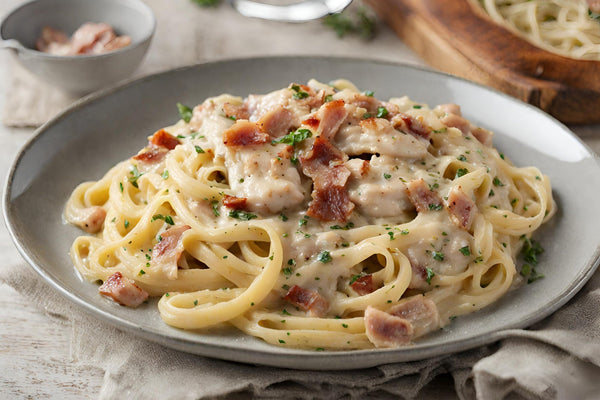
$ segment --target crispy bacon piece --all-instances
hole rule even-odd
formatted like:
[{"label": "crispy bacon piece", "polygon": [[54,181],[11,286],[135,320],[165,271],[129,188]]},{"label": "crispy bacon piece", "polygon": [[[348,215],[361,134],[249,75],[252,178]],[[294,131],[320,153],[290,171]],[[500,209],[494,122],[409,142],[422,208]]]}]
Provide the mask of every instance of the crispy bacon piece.
[{"label": "crispy bacon piece", "polygon": [[351,173],[345,165],[341,164],[343,153],[332,145],[328,140],[319,136],[314,139],[313,145],[306,155],[300,159],[304,174],[312,178],[313,184],[312,200],[306,215],[317,218],[323,221],[345,221],[354,209],[354,205],[350,200],[345,185]]},{"label": "crispy bacon piece", "polygon": [[459,227],[466,230],[470,229],[475,213],[476,205],[470,197],[465,194],[460,187],[454,187],[450,190],[446,204],[454,223]]},{"label": "crispy bacon piece", "polygon": [[302,121],[302,125],[303,124],[309,127],[314,130],[317,130],[318,126],[319,128],[320,120],[314,116]]},{"label": "crispy bacon piece", "polygon": [[115,301],[124,306],[135,308],[144,302],[148,297],[148,293],[136,285],[135,281],[122,276],[121,272],[114,272],[99,288],[99,293],[105,296],[111,297]]},{"label": "crispy bacon piece", "polygon": [[414,337],[421,336],[440,327],[440,316],[436,304],[431,300],[422,295],[418,295],[409,298],[403,301],[399,304],[392,307],[387,311],[391,315],[405,319],[411,323],[414,331]]},{"label": "crispy bacon piece", "polygon": [[324,104],[316,113],[316,118],[320,120],[317,130],[317,134],[322,136],[328,140],[333,140],[333,138],[348,115],[348,111],[346,110],[344,100],[335,100]]},{"label": "crispy bacon piece", "polygon": [[247,202],[247,198],[243,197],[238,197],[225,194],[224,196],[223,203],[226,207],[236,210],[246,210]]},{"label": "crispy bacon piece", "polygon": [[257,125],[260,127],[262,131],[267,133],[272,137],[279,137],[288,133],[293,126],[294,118],[292,112],[280,105],[276,108],[268,112],[257,121]]},{"label": "crispy bacon piece", "polygon": [[460,116],[462,116],[462,112],[460,106],[456,104],[452,103],[447,103],[449,104],[442,104],[438,106],[441,110],[448,114],[454,114]]},{"label": "crispy bacon piece", "polygon": [[425,212],[431,210],[437,210],[443,205],[442,200],[438,194],[430,189],[424,180],[421,177],[420,179],[412,180],[406,184],[408,197],[415,207],[418,212]]},{"label": "crispy bacon piece", "polygon": [[227,102],[223,104],[223,110],[227,117],[233,117],[237,120],[242,119],[246,120],[249,119],[250,115],[247,104],[236,105],[231,103]]},{"label": "crispy bacon piece", "polygon": [[105,219],[106,215],[106,211],[102,207],[98,206],[93,206],[81,210],[78,214],[76,219],[75,224],[85,231],[89,233],[95,233],[99,232]]},{"label": "crispy bacon piece", "polygon": [[163,270],[168,279],[176,279],[177,277],[178,262],[184,250],[181,238],[184,232],[191,228],[189,225],[182,225],[184,226],[174,227],[161,233],[161,240],[154,245],[152,252],[151,266],[160,266]]},{"label": "crispy bacon piece", "polygon": [[323,167],[328,168],[334,162],[342,162],[344,154],[326,139],[321,137],[316,137],[310,150],[302,157],[300,159],[304,171],[308,176],[317,175]]},{"label": "crispy bacon piece", "polygon": [[375,308],[369,305],[365,310],[364,317],[367,338],[378,348],[385,347],[397,347],[409,344],[414,333],[413,328],[411,323],[405,319],[394,316],[388,313]]},{"label": "crispy bacon piece", "polygon": [[292,286],[283,299],[293,304],[310,313],[314,317],[321,317],[325,316],[329,307],[327,300],[323,298],[320,294],[314,291],[303,288],[297,285]]},{"label": "crispy bacon piece", "polygon": [[468,135],[470,132],[481,144],[488,146],[492,146],[493,133],[485,129],[473,125],[466,119],[461,116],[460,107],[456,106],[456,108],[450,107],[451,105],[442,105],[441,108],[447,112],[439,121],[449,127],[454,127],[460,130],[464,135]]},{"label": "crispy bacon piece", "polygon": [[397,347],[408,344],[412,339],[423,335],[440,327],[440,318],[436,303],[420,294],[409,298],[392,307],[386,312],[374,308],[369,305],[365,311],[365,324],[367,337],[374,343],[376,347]]},{"label": "crispy bacon piece", "polygon": [[470,131],[470,122],[461,116],[456,114],[448,113],[441,118],[440,117],[440,122],[449,127],[453,127],[459,129],[463,134],[467,135]]},{"label": "crispy bacon piece", "polygon": [[424,139],[428,141],[432,132],[432,128],[424,122],[423,117],[420,116],[416,117],[400,112],[398,112],[392,119],[392,124],[394,128],[410,134],[415,137]]},{"label": "crispy bacon piece", "polygon": [[377,112],[378,106],[382,105],[380,101],[374,97],[365,95],[360,93],[357,93],[348,100],[348,103],[355,105],[355,106],[363,108],[367,110],[367,112],[373,113]]},{"label": "crispy bacon piece", "polygon": [[154,133],[149,139],[150,144],[156,146],[163,147],[169,150],[173,150],[179,143],[178,139],[167,132],[163,129],[161,129]]},{"label": "crispy bacon piece", "polygon": [[166,148],[153,146],[142,149],[144,150],[131,158],[145,163],[150,164],[158,163],[162,161],[169,151]]},{"label": "crispy bacon piece", "polygon": [[350,200],[348,193],[344,185],[351,173],[342,165],[337,165],[329,170],[327,174],[318,180],[318,186],[316,181],[312,196],[312,200],[307,211],[307,215],[317,218],[323,221],[334,221],[345,222],[352,212],[355,206]]},{"label": "crispy bacon piece", "polygon": [[269,141],[269,135],[261,130],[257,124],[246,120],[239,120],[230,128],[223,133],[223,138],[224,144],[230,147],[238,147],[258,145],[266,143]]},{"label": "crispy bacon piece", "polygon": [[493,137],[493,133],[490,131],[486,129],[474,126],[471,126],[471,134],[481,143],[486,146],[492,146]]},{"label": "crispy bacon piece", "polygon": [[361,296],[371,293],[376,290],[373,280],[373,278],[371,274],[363,276],[358,278],[350,285],[355,292]]}]

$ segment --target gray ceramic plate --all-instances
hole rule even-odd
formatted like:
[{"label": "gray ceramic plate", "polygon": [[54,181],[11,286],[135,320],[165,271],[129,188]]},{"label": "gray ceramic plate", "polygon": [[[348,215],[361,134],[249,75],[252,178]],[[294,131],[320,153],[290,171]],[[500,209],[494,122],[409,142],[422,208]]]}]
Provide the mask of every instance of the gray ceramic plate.
[{"label": "gray ceramic plate", "polygon": [[[40,275],[69,300],[101,319],[129,332],[176,349],[207,356],[250,363],[305,369],[350,369],[425,358],[467,349],[498,340],[508,328],[526,327],[557,310],[581,288],[594,272],[600,253],[598,227],[600,215],[597,199],[600,192],[600,162],[567,128],[538,110],[505,95],[454,77],[411,67],[364,60],[298,57],[235,60],[192,66],[152,76],[88,97],[42,127],[18,156],[9,174],[5,190],[4,213],[10,232],[21,253]],[[74,269],[68,255],[71,241],[82,232],[62,222],[63,206],[74,187],[82,181],[100,178],[113,164],[132,155],[145,144],[147,135],[177,120],[176,103],[197,104],[207,97],[226,92],[244,96],[250,93],[263,93],[283,87],[293,81],[303,83],[312,77],[326,82],[336,78],[349,78],[363,89],[375,90],[378,97],[383,98],[405,94],[417,101],[432,105],[451,102],[460,104],[467,118],[496,132],[495,145],[518,165],[535,165],[551,177],[559,212],[537,235],[546,249],[538,268],[546,277],[511,293],[483,311],[459,318],[446,328],[403,349],[331,352],[300,351],[276,347],[236,332],[196,333],[183,331],[164,325],[153,302],[134,311],[99,297],[96,285],[82,281]]]}]

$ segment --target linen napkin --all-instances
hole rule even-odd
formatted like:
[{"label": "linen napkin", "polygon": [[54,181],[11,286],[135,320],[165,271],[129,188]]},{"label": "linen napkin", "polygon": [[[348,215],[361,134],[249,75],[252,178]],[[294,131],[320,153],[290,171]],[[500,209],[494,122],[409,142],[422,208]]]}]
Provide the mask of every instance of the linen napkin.
[{"label": "linen napkin", "polygon": [[25,263],[0,268],[0,282],[6,283],[54,316],[68,319],[72,322],[71,352],[72,362],[84,366],[96,366],[105,370],[99,398],[168,399],[256,398],[261,399],[351,399],[422,398],[422,391],[438,374],[451,374],[454,379],[456,396],[462,399],[595,399],[600,398],[600,317],[600,273],[596,274],[568,304],[554,314],[527,330],[518,329],[506,331],[508,338],[498,343],[455,354],[420,361],[383,365],[378,367],[347,371],[305,371],[241,364],[193,355],[170,349],[118,330],[73,307],[50,287]]}]

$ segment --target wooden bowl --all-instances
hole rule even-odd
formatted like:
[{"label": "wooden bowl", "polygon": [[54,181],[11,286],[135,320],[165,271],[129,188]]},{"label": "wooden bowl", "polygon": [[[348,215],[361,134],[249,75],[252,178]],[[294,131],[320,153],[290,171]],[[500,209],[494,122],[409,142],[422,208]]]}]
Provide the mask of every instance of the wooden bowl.
[{"label": "wooden bowl", "polygon": [[560,56],[537,47],[496,23],[482,10],[474,6],[467,0],[364,0],[379,16],[395,30],[401,39],[432,67],[493,87],[538,107],[567,124],[600,123],[600,61],[580,60]]}]

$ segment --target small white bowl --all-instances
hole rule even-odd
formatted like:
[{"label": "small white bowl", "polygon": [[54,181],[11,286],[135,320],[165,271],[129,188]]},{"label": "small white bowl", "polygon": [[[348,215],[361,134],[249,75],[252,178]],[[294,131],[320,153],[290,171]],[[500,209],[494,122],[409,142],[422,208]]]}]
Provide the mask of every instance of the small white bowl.
[{"label": "small white bowl", "polygon": [[[7,15],[0,24],[0,48],[8,48],[13,52],[20,64],[44,81],[71,93],[84,94],[106,86],[126,78],[131,75],[143,59],[155,31],[156,23],[153,13],[141,0],[33,0],[18,7]],[[35,50],[35,43],[45,25],[64,31],[69,36],[85,22],[103,22],[112,26],[117,34],[130,36],[132,41],[130,45],[111,52],[95,55],[57,56]]]}]

